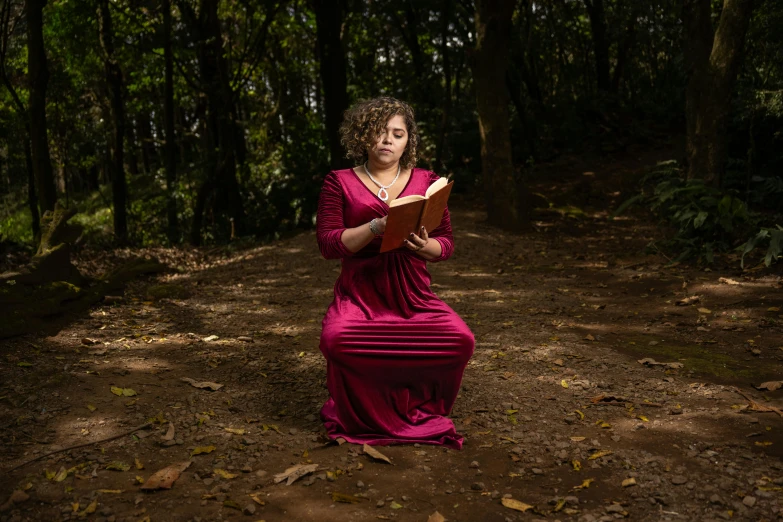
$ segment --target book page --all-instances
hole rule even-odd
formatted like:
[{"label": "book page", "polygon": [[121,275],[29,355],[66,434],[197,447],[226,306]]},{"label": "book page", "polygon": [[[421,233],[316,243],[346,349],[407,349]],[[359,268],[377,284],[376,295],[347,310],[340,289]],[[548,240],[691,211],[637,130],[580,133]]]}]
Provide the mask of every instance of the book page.
[{"label": "book page", "polygon": [[426,199],[425,196],[417,195],[410,195],[408,196],[400,197],[393,200],[389,203],[389,207],[393,207],[403,205],[415,201],[420,201]]},{"label": "book page", "polygon": [[[421,226],[423,225],[429,233],[436,229],[441,223],[447,204],[453,184],[453,182],[450,182],[433,193],[426,201],[425,207],[422,212],[421,221]],[[447,178],[440,178],[437,183]]]},{"label": "book page", "polygon": [[447,178],[441,177],[430,185],[425,192],[425,197],[430,197],[432,194],[446,186],[449,182]]}]

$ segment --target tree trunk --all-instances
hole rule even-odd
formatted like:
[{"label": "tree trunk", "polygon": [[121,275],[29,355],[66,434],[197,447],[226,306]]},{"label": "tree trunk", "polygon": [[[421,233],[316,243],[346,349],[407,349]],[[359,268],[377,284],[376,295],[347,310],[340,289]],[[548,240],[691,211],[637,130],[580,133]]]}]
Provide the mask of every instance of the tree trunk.
[{"label": "tree trunk", "polygon": [[481,146],[482,173],[489,224],[511,230],[520,230],[528,225],[529,215],[526,191],[516,180],[512,158],[509,122],[509,97],[506,85],[506,76],[509,55],[511,22],[516,0],[476,0],[475,24],[476,28],[476,46],[473,61],[473,75],[476,94]]},{"label": "tree trunk", "polygon": [[237,137],[239,132],[236,120],[235,96],[223,47],[223,40],[218,12],[219,0],[200,0],[199,11],[197,16],[198,58],[201,82],[206,92],[207,106],[204,125],[207,158],[204,162],[205,173],[203,185],[199,190],[191,230],[191,242],[199,245],[203,220],[201,214],[205,209],[210,195],[214,192],[214,209],[216,216],[229,218],[220,223],[221,231],[228,232],[233,236],[234,231],[242,232],[244,211],[237,178]]},{"label": "tree trunk", "polygon": [[176,169],[177,165],[174,115],[173,76],[172,33],[171,7],[170,0],[163,0],[162,7],[163,11],[165,76],[164,87],[164,118],[165,148],[164,153],[165,159],[167,203],[167,236],[171,244],[178,242],[178,223],[176,203],[174,196],[174,189],[177,178]]},{"label": "tree trunk", "polygon": [[100,40],[103,56],[106,80],[109,87],[113,128],[111,165],[112,193],[114,209],[114,231],[116,239],[120,244],[127,244],[128,240],[127,215],[127,189],[124,165],[124,142],[126,121],[123,97],[123,77],[121,69],[114,54],[113,31],[111,15],[109,8],[109,0],[98,0],[98,19]]},{"label": "tree trunk", "polygon": [[452,75],[449,46],[447,45],[450,34],[449,29],[452,8],[451,6],[452,0],[444,0],[441,15],[441,47],[442,63],[444,74],[444,83],[442,115],[436,149],[435,169],[445,170],[444,157],[445,142],[450,122],[452,101]]},{"label": "tree trunk", "polygon": [[33,238],[38,239],[40,232],[40,218],[35,187],[35,179],[33,169],[31,148],[30,144],[30,140],[26,138],[24,141],[24,148],[27,173],[28,191],[28,204],[32,219],[32,226]]},{"label": "tree trunk", "polygon": [[753,0],[725,0],[717,29],[714,36],[710,19],[710,0],[687,0],[684,6],[686,67],[689,77],[686,92],[687,148],[688,179],[702,179],[714,186],[722,186],[727,156],[727,129],[732,95],[743,53],[745,37],[753,7]]},{"label": "tree trunk", "polygon": [[30,136],[33,169],[35,177],[39,202],[41,212],[54,209],[57,196],[54,181],[49,148],[46,118],[46,94],[49,75],[43,37],[43,10],[46,0],[27,0],[26,7],[28,50],[29,100]]},{"label": "tree trunk", "polygon": [[600,91],[609,92],[611,87],[610,76],[609,53],[609,43],[607,39],[607,27],[603,0],[584,0],[589,16],[591,27],[591,33],[593,44],[596,63],[597,86]]},{"label": "tree trunk", "polygon": [[347,91],[346,68],[345,57],[340,36],[341,28],[343,21],[342,10],[331,1],[323,0],[312,0],[312,7],[316,15],[317,33],[317,43],[319,56],[320,76],[324,91],[325,121],[330,150],[330,164],[333,169],[337,169],[350,166],[345,157],[345,152],[340,142],[339,128],[341,123],[344,111],[348,108],[349,102]]}]

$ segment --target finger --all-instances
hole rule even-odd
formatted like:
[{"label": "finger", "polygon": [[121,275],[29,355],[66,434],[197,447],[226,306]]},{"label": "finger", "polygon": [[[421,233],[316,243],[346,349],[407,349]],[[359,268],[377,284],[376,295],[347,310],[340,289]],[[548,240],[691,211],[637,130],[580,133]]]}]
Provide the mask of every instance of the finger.
[{"label": "finger", "polygon": [[420,235],[422,239],[425,243],[427,242],[429,237],[426,229],[423,225],[420,230]]},{"label": "finger", "polygon": [[409,236],[409,240],[416,246],[418,247],[423,246],[426,242],[425,240],[418,236],[413,233],[412,232]]},{"label": "finger", "polygon": [[415,244],[410,241],[406,239],[405,241],[404,239],[404,244],[407,248],[411,250],[415,250],[418,248]]}]

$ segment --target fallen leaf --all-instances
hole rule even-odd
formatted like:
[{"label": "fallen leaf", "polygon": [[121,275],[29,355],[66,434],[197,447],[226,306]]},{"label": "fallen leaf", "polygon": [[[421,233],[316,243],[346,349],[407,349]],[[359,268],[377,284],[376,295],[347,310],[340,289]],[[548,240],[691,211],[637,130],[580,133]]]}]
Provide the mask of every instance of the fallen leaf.
[{"label": "fallen leaf", "polygon": [[709,309],[705,308],[699,308],[698,311],[699,313],[706,314],[710,314],[713,312]]},{"label": "fallen leaf", "polygon": [[223,506],[242,511],[242,507],[236,502],[231,500],[224,500],[223,502]]},{"label": "fallen leaf", "polygon": [[582,339],[584,340],[591,341],[595,341],[595,337],[593,335],[589,334]]},{"label": "fallen leaf", "polygon": [[174,482],[178,479],[182,472],[188,468],[193,461],[189,461],[181,462],[173,464],[156,472],[144,482],[141,489],[146,491],[160,489],[171,489]]},{"label": "fallen leaf", "polygon": [[573,491],[589,488],[592,483],[596,479],[585,479],[581,484],[572,488]]},{"label": "fallen leaf", "polygon": [[377,460],[383,461],[392,464],[391,460],[380,452],[367,444],[364,444],[362,449],[364,453]]},{"label": "fallen leaf", "polygon": [[92,345],[99,344],[100,342],[101,341],[89,338],[84,338],[80,340],[83,345],[91,346]]},{"label": "fallen leaf", "polygon": [[501,502],[503,506],[517,511],[524,512],[529,510],[534,509],[534,506],[527,504],[515,499],[509,498],[502,498]]},{"label": "fallen leaf", "polygon": [[580,420],[584,420],[585,417],[584,413],[579,410],[575,410],[574,412],[578,414],[580,418]]},{"label": "fallen leaf", "polygon": [[769,307],[767,310],[767,311],[772,312],[778,312],[782,309],[779,307]]},{"label": "fallen leaf", "polygon": [[169,422],[168,428],[166,434],[162,436],[162,440],[167,441],[169,441],[174,440],[175,434],[175,427],[173,423]]},{"label": "fallen leaf", "polygon": [[97,407],[91,404],[87,404],[87,408],[92,412],[96,411],[97,409]]},{"label": "fallen leaf", "polygon": [[205,342],[209,342],[214,341],[219,339],[220,338],[216,335],[211,335],[202,339]]},{"label": "fallen leaf", "polygon": [[447,520],[437,511],[433,513],[428,517],[427,522],[444,522]]},{"label": "fallen leaf", "polygon": [[137,395],[137,394],[134,390],[129,388],[111,387],[111,389],[110,389],[112,393],[118,396],[123,396],[128,397]]},{"label": "fallen leaf", "polygon": [[56,482],[61,482],[67,478],[68,474],[68,473],[66,469],[67,468],[61,467],[59,471],[57,473],[52,479]]},{"label": "fallen leaf", "polygon": [[245,434],[245,430],[240,428],[225,428],[225,432],[226,431],[230,433],[239,435],[243,435]]},{"label": "fallen leaf", "polygon": [[25,361],[17,363],[18,368],[19,367],[30,367],[34,366],[30,363]]},{"label": "fallen leaf", "polygon": [[570,440],[574,442],[580,442],[585,440],[587,438],[583,436],[573,436],[569,438],[571,439]]},{"label": "fallen leaf", "polygon": [[723,277],[722,277],[717,280],[721,283],[731,285],[740,285],[741,283],[732,279]]},{"label": "fallen leaf", "polygon": [[226,470],[222,468],[216,468],[213,470],[215,474],[220,476],[225,479],[231,479],[235,478],[240,475],[231,473]]},{"label": "fallen leaf", "polygon": [[394,501],[390,503],[389,507],[392,509],[400,509],[404,507],[400,504]]},{"label": "fallen leaf", "polygon": [[675,302],[676,307],[677,306],[686,306],[694,304],[699,302],[700,300],[700,296],[696,295],[693,296],[690,296],[679,300]]},{"label": "fallen leaf", "polygon": [[108,470],[123,471],[127,471],[131,468],[130,464],[125,463],[120,461],[112,461],[104,468]]},{"label": "fallen leaf", "polygon": [[651,358],[645,358],[637,361],[637,362],[644,365],[651,366],[663,366],[667,368],[674,369],[678,369],[683,367],[684,365],[678,362],[664,363],[658,362]]},{"label": "fallen leaf", "polygon": [[223,385],[216,383],[207,381],[199,382],[187,377],[184,377],[179,380],[189,383],[192,386],[201,389],[209,389],[213,391],[216,391],[223,387]]},{"label": "fallen leaf", "polygon": [[774,391],[780,389],[783,385],[783,381],[768,381],[770,382],[765,382],[756,387],[757,389],[762,390]]},{"label": "fallen leaf", "polygon": [[758,441],[754,443],[756,444],[754,445],[764,447],[769,446],[773,444],[773,442],[767,441]]},{"label": "fallen leaf", "polygon": [[580,461],[575,459],[571,463],[574,470],[575,471],[580,471],[582,468],[581,462]]},{"label": "fallen leaf", "polygon": [[260,506],[264,506],[265,505],[265,501],[260,498],[261,493],[252,493],[254,494],[249,494],[249,497]]},{"label": "fallen leaf", "polygon": [[275,475],[274,480],[275,483],[279,483],[285,480],[287,485],[290,485],[297,480],[302,477],[317,470],[319,464],[299,464],[288,468],[283,472]]},{"label": "fallen leaf", "polygon": [[137,458],[135,458],[134,461],[135,465],[137,470],[141,470],[144,469],[144,466],[142,462]]},{"label": "fallen leaf", "polygon": [[588,460],[595,460],[599,458],[613,454],[613,451],[609,450],[600,450],[588,456]]},{"label": "fallen leaf", "polygon": [[97,499],[95,499],[82,511],[77,515],[81,518],[82,518],[89,514],[92,514],[96,512],[97,508]]},{"label": "fallen leaf", "polygon": [[560,383],[563,388],[567,388],[569,387],[568,382],[564,379],[562,379]]},{"label": "fallen leaf", "polygon": [[622,481],[622,487],[628,487],[637,485],[635,478],[631,477]]},{"label": "fallen leaf", "polygon": [[194,456],[202,454],[208,454],[214,451],[217,448],[214,446],[202,446],[194,448],[190,456]]},{"label": "fallen leaf", "polygon": [[100,489],[96,490],[98,493],[115,494],[119,494],[123,493],[123,490],[115,489]]},{"label": "fallen leaf", "polygon": [[361,502],[360,498],[352,495],[339,493],[333,491],[331,495],[333,502],[356,504]]}]

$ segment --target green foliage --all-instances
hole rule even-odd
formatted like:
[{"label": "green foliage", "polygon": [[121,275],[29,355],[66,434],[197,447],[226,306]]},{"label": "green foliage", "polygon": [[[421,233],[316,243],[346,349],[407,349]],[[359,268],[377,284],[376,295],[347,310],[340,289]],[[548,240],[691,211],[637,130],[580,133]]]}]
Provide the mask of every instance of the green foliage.
[{"label": "green foliage", "polygon": [[613,213],[614,217],[635,203],[648,208],[663,221],[673,228],[674,234],[664,244],[676,253],[675,261],[687,259],[697,259],[712,263],[716,253],[727,251],[746,238],[757,226],[759,217],[749,211],[746,204],[736,192],[719,189],[705,184],[702,180],[684,178],[683,173],[674,160],[657,164],[642,180],[640,193],[626,201]]},{"label": "green foliage", "polygon": [[783,227],[777,224],[775,228],[763,228],[753,237],[740,247],[742,251],[742,260],[741,262],[744,269],[745,255],[749,253],[759,246],[767,245],[767,247],[764,259],[765,266],[769,266],[775,261],[783,257]]}]

